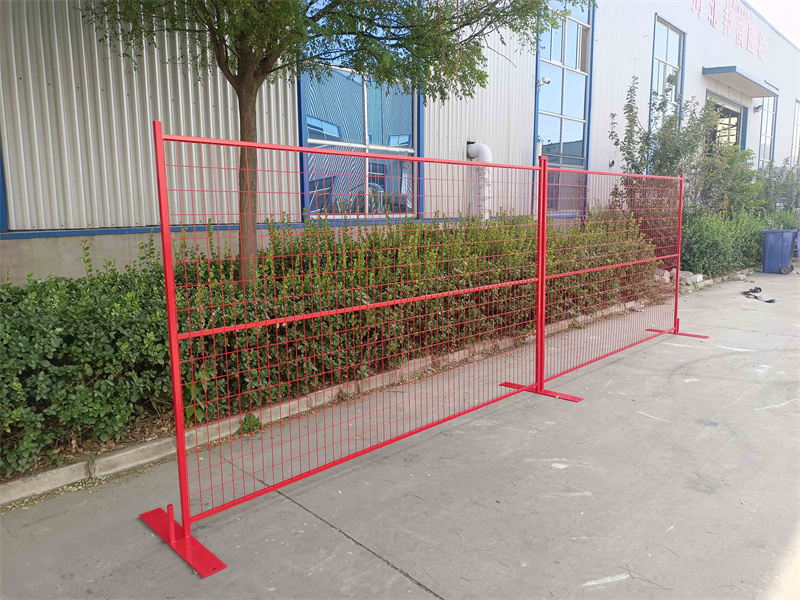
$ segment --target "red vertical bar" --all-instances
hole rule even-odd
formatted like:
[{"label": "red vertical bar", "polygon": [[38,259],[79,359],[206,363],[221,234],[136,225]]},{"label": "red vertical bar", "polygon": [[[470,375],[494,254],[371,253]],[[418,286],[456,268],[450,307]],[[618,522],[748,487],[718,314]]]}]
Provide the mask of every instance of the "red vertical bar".
[{"label": "red vertical bar", "polygon": [[544,390],[545,378],[545,322],[546,285],[545,287],[546,267],[547,208],[547,182],[548,172],[546,156],[541,156],[539,162],[539,180],[537,226],[537,294],[536,313],[537,323],[536,327],[535,376],[536,391],[540,392]]},{"label": "red vertical bar", "polygon": [[675,297],[674,308],[674,334],[679,333],[678,305],[681,257],[681,246],[682,224],[683,199],[684,181],[684,175],[682,172],[680,176],[679,189],[678,226],[677,245],[677,254],[675,280],[675,289],[674,293]]},{"label": "red vertical bar", "polygon": [[178,325],[174,278],[173,252],[171,242],[171,229],[166,179],[165,155],[161,121],[153,121],[157,174],[157,180],[161,231],[162,251],[164,266],[171,372],[176,432],[176,443],[179,479],[181,514],[183,525],[182,535],[190,538],[191,518],[190,511],[184,425],[184,413],[181,380],[181,369],[178,338]]}]

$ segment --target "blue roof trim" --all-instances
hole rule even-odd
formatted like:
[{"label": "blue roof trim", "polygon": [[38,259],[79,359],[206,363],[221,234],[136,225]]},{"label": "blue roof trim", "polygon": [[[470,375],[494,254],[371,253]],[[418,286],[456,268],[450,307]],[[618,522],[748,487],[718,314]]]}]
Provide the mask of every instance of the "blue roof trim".
[{"label": "blue roof trim", "polygon": [[779,90],[764,80],[760,81],[756,78],[735,66],[731,65],[732,66],[712,67],[703,67],[702,72],[703,75],[723,74],[734,73],[743,77],[755,84],[763,87],[771,91],[778,96]]}]

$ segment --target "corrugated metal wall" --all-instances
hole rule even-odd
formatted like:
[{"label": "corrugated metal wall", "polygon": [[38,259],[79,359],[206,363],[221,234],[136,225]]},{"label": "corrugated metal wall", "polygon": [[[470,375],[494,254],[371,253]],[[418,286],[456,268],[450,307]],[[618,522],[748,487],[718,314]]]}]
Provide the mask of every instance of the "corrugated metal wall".
[{"label": "corrugated metal wall", "polygon": [[[468,140],[486,144],[491,148],[494,162],[517,165],[532,165],[534,160],[534,110],[536,66],[536,53],[521,46],[514,36],[507,33],[494,33],[489,36],[486,53],[489,78],[486,88],[476,90],[473,98],[461,100],[452,99],[445,103],[429,102],[425,109],[425,155],[430,157],[466,160],[466,144]],[[437,202],[437,198],[452,198],[455,191],[451,189],[440,189],[436,181],[426,182],[425,214],[448,209]],[[524,191],[525,198],[518,199],[522,208],[530,205],[526,185],[514,184],[513,188]],[[512,199],[507,196],[502,204],[514,212]],[[470,196],[469,188],[460,191],[466,199]],[[502,178],[500,171],[494,169],[495,178]]]},{"label": "corrugated metal wall", "polygon": [[[494,162],[509,164],[531,165],[533,160],[534,99],[535,93],[535,54],[529,49],[523,49],[513,35],[494,33],[489,36],[486,53],[489,78],[486,88],[476,90],[473,98],[461,100],[452,99],[445,103],[429,102],[425,109],[425,154],[431,157],[464,160],[465,156],[467,140],[484,143],[492,148]],[[506,45],[502,44],[501,39],[505,39]]]},{"label": "corrugated metal wall", "polygon": [[[162,39],[158,50],[147,50],[135,72],[130,63],[111,53],[106,44],[99,44],[94,30],[83,23],[79,1],[44,0],[36,2],[0,2],[0,38],[4,41],[0,57],[0,136],[5,164],[10,230],[66,229],[151,226],[158,223],[151,121],[162,120],[166,133],[235,139],[239,135],[235,92],[217,70],[207,73],[166,60],[179,54],[182,39],[177,35]],[[295,87],[284,82],[262,88],[259,100],[259,142],[297,145],[298,132]],[[280,198],[288,204],[270,210],[298,212],[293,206],[295,180]],[[297,169],[296,165],[281,165],[278,170]]]}]

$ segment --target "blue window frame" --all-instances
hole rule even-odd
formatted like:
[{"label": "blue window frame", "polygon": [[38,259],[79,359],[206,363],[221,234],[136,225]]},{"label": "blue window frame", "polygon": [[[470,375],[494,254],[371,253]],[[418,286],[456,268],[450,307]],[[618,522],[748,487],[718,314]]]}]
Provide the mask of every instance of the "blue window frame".
[{"label": "blue window frame", "polygon": [[416,154],[415,125],[414,97],[400,88],[376,84],[373,80],[337,67],[329,76],[318,80],[306,75],[301,77],[298,93],[299,113],[305,117],[301,121],[301,144],[318,146],[364,153],[364,158],[323,155],[300,156],[305,180],[301,182],[304,214],[329,216],[408,213],[414,211],[415,166],[410,163],[388,159],[369,159],[370,153],[412,156]]},{"label": "blue window frame", "polygon": [[776,119],[776,113],[777,97],[766,97],[762,99],[760,136],[759,143],[758,160],[760,169],[766,168],[770,162],[774,159],[774,143]]},{"label": "blue window frame", "polygon": [[675,115],[680,111],[680,98],[682,91],[681,87],[684,59],[684,32],[676,28],[663,19],[656,17],[654,33],[653,59],[651,91],[659,96],[667,94]]},{"label": "blue window frame", "polygon": [[[553,166],[585,167],[586,163],[586,133],[588,118],[588,88],[591,56],[591,12],[588,4],[569,6],[570,14],[560,25],[545,33],[540,47],[537,77],[537,113],[537,141],[542,143],[542,153],[547,156]],[[560,10],[565,7],[562,2],[551,0],[550,7]]]}]

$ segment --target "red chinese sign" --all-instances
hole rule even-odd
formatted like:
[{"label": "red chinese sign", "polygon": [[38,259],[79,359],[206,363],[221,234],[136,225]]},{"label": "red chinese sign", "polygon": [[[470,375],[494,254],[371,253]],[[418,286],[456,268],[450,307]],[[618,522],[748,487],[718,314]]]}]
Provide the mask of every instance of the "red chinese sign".
[{"label": "red chinese sign", "polygon": [[762,60],[766,59],[766,52],[767,38],[750,21],[752,14],[746,5],[740,0],[692,0],[692,12],[701,18],[706,14],[708,22],[712,27],[717,28],[721,21],[722,33],[726,36],[733,36],[736,44]]}]

